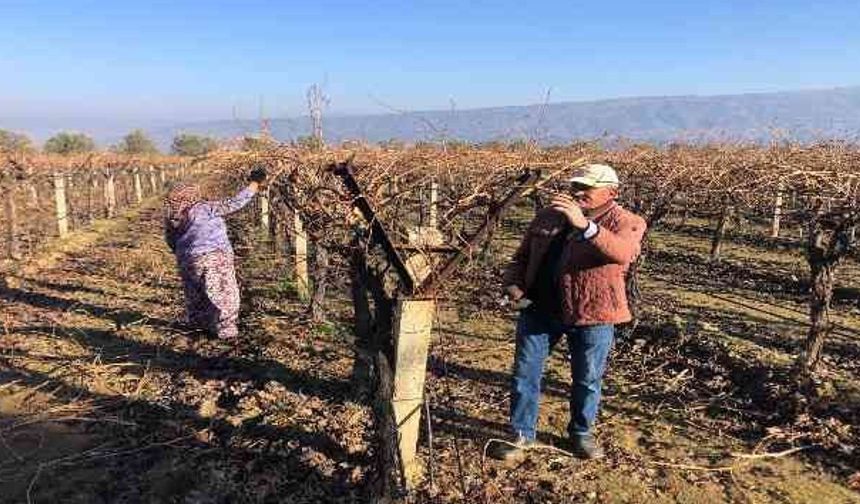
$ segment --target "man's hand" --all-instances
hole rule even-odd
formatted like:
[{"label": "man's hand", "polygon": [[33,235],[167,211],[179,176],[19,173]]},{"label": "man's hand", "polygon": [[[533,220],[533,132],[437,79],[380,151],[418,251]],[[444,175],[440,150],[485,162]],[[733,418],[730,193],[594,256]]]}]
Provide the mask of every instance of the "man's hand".
[{"label": "man's hand", "polygon": [[525,293],[516,285],[510,285],[505,288],[505,292],[512,302],[515,302],[524,297]]},{"label": "man's hand", "polygon": [[500,302],[501,306],[510,306],[515,310],[522,310],[527,308],[532,304],[531,300],[525,297],[525,294],[522,289],[515,285],[510,285],[505,288],[505,298]]},{"label": "man's hand", "polygon": [[584,230],[588,227],[589,223],[578,204],[570,196],[563,194],[556,194],[550,202],[550,207],[564,215],[567,219],[571,226],[580,231]]}]

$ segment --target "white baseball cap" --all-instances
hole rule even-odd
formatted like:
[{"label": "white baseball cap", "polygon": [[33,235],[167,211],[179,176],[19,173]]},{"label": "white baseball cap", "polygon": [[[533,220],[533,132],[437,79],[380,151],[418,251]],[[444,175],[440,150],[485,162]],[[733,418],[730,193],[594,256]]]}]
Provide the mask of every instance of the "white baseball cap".
[{"label": "white baseball cap", "polygon": [[617,187],[620,183],[616,171],[610,166],[602,164],[589,164],[576,169],[568,181],[570,183],[575,183],[590,187]]}]

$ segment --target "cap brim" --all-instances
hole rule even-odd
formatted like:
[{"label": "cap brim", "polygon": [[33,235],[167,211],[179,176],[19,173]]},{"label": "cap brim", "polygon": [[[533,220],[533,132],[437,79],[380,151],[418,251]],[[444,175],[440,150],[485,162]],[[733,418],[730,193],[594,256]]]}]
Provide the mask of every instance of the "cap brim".
[{"label": "cap brim", "polygon": [[610,181],[604,182],[595,182],[593,179],[581,177],[574,177],[570,179],[569,178],[568,183],[573,184],[578,184],[593,188],[602,187],[617,187],[619,183]]},{"label": "cap brim", "polygon": [[574,184],[579,184],[591,187],[595,186],[594,180],[586,177],[573,177],[568,180],[568,183]]}]

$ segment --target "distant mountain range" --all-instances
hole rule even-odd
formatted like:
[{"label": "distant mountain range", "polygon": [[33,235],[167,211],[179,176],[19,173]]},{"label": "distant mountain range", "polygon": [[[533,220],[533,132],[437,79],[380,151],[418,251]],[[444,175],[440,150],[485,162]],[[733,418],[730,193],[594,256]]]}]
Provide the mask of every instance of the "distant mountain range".
[{"label": "distant mountain range", "polygon": [[[328,143],[350,139],[361,139],[373,142],[392,139],[407,141],[438,140],[444,137],[474,142],[501,140],[534,139],[544,144],[566,143],[576,139],[592,139],[602,137],[621,137],[639,141],[663,142],[677,140],[701,141],[714,140],[767,140],[775,136],[806,141],[822,138],[856,138],[860,132],[860,86],[820,90],[710,96],[645,97],[445,111],[420,111],[376,115],[324,116],[324,133]],[[66,129],[85,132],[93,137],[101,147],[116,143],[120,137],[135,127],[143,129],[162,147],[167,147],[175,134],[183,132],[230,138],[256,134],[261,124],[255,120],[179,123],[167,121],[148,121],[81,119],[15,119],[0,117],[0,128],[27,133],[40,142],[58,131]],[[293,119],[271,119],[270,124],[271,135],[280,140],[289,140],[308,133],[310,126],[307,116]]]}]

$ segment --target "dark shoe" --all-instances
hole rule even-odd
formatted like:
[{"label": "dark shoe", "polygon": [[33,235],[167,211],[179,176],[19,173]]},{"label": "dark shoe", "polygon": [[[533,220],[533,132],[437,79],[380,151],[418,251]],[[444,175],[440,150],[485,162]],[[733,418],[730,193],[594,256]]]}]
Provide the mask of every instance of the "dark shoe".
[{"label": "dark shoe", "polygon": [[509,442],[505,441],[494,441],[491,445],[488,454],[493,458],[511,464],[522,462],[526,456],[526,452],[536,446],[536,441],[522,437],[519,437],[514,441]]},{"label": "dark shoe", "polygon": [[571,437],[571,452],[579,458],[586,459],[598,459],[604,457],[604,451],[597,443],[593,435],[589,434],[584,435],[575,435]]}]

